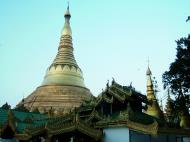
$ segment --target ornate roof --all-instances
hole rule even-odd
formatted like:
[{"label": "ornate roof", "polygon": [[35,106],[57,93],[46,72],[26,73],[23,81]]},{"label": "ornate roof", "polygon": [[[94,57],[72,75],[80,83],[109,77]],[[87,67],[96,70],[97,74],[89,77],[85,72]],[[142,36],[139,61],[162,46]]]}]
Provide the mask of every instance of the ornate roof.
[{"label": "ornate roof", "polygon": [[[15,132],[15,136],[20,140],[28,140],[33,137],[43,133],[47,133],[50,135],[58,135],[64,133],[73,132],[77,130],[97,140],[99,140],[102,136],[102,131],[94,128],[90,126],[86,122],[82,120],[78,114],[74,111],[67,115],[62,116],[58,117],[54,117],[48,118],[47,115],[34,113],[28,112],[20,112],[12,110],[10,110],[0,109],[0,132],[3,131],[4,126],[6,126],[8,121],[10,120],[9,112],[13,113],[12,117],[14,117],[14,121],[10,121],[15,124],[15,128],[17,129],[12,130]],[[1,137],[1,132],[0,135]]]},{"label": "ornate roof", "polygon": [[127,100],[128,101],[136,101],[145,102],[146,104],[147,100],[147,99],[145,95],[143,95],[134,89],[133,87],[129,86],[122,86],[115,82],[115,80],[113,80],[110,86],[107,83],[107,88],[104,90],[102,92],[97,98],[96,105],[97,105],[102,101],[106,101],[108,103],[113,103],[113,98],[114,98],[121,102],[122,103],[123,103]]},{"label": "ornate roof", "polygon": [[[15,136],[20,140],[28,140],[34,137],[44,134],[52,136],[56,136],[62,134],[69,134],[73,133],[77,131],[86,135],[96,140],[100,140],[103,136],[103,129],[110,127],[126,127],[132,130],[148,134],[156,135],[166,133],[179,134],[188,135],[188,132],[182,128],[178,127],[173,128],[169,128],[165,124],[165,120],[158,118],[155,116],[151,116],[145,113],[140,110],[137,109],[138,106],[131,106],[138,103],[141,104],[143,103],[141,102],[148,103],[146,99],[143,95],[135,91],[135,89],[130,86],[121,86],[113,80],[111,85],[107,84],[106,89],[96,98],[83,102],[79,108],[74,108],[67,114],[62,115],[58,116],[41,114],[37,113],[26,112],[22,112],[14,110],[10,110],[0,109],[0,132],[2,133],[6,126],[10,126],[15,132]],[[101,111],[105,109],[105,113]],[[110,113],[106,112],[110,111]],[[112,111],[109,110],[112,109]]]},{"label": "ornate roof", "polygon": [[[8,124],[14,132],[15,132],[16,136],[22,137],[22,133],[23,134],[26,128],[32,126],[38,127],[45,124],[48,117],[47,115],[38,113],[24,112],[13,110],[8,109],[10,110],[0,108],[0,132],[3,128],[3,127],[7,125]],[[26,134],[25,134],[24,135],[28,135]],[[24,136],[23,137],[26,137]]]}]

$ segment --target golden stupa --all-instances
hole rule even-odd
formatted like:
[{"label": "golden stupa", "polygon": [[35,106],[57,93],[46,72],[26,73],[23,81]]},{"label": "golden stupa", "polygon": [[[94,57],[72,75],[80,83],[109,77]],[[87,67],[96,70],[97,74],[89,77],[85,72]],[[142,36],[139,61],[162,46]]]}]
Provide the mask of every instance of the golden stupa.
[{"label": "golden stupa", "polygon": [[19,104],[24,103],[25,107],[31,111],[33,111],[37,109],[41,112],[47,112],[51,109],[52,111],[53,109],[55,113],[66,113],[70,111],[72,109],[76,107],[79,107],[82,102],[82,101],[90,99],[92,95],[89,89],[85,87],[84,81],[81,69],[78,66],[73,54],[72,33],[70,25],[70,21],[71,15],[69,11],[69,5],[64,16],[65,18],[65,23],[63,29],[61,33],[60,43],[58,48],[58,52],[53,62],[47,70],[46,74],[42,83],[41,86],[37,87],[37,89],[27,97]]},{"label": "golden stupa", "polygon": [[147,114],[155,117],[161,119],[163,119],[163,114],[160,108],[154,92],[154,89],[152,80],[151,76],[152,74],[150,69],[148,65],[147,73],[146,71],[147,79],[147,97],[149,104],[146,111],[144,112]]}]

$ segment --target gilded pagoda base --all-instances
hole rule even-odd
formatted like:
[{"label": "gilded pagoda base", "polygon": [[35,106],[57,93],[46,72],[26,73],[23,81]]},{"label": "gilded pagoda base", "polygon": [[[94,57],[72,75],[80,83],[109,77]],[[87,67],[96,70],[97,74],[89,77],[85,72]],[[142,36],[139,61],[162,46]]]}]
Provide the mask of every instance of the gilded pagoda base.
[{"label": "gilded pagoda base", "polygon": [[92,96],[91,92],[86,88],[74,86],[64,86],[51,85],[47,86],[43,86],[39,87],[31,94],[26,98],[19,105],[24,103],[24,106],[30,111],[35,111],[37,110],[42,113],[45,113],[50,111],[54,113],[52,114],[60,115],[68,113],[73,109],[76,107],[79,107],[84,100],[89,100]]}]

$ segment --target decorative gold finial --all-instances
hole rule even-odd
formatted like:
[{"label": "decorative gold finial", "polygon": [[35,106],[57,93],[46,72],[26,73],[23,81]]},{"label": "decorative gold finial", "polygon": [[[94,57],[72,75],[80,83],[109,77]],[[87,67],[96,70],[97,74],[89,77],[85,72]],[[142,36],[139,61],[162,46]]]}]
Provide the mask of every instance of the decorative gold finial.
[{"label": "decorative gold finial", "polygon": [[67,8],[69,11],[69,0],[68,0],[68,4]]},{"label": "decorative gold finial", "polygon": [[153,116],[157,118],[162,119],[163,115],[162,116],[162,112],[159,105],[155,95],[154,88],[151,76],[152,74],[150,69],[148,65],[147,73],[146,71],[147,79],[147,98],[149,102],[148,107],[145,113],[149,115]]},{"label": "decorative gold finial", "polygon": [[68,5],[66,10],[65,15],[66,20],[68,20],[68,22],[71,16],[69,9],[69,2],[68,0]]},{"label": "decorative gold finial", "polygon": [[160,99],[160,108],[162,112],[163,110],[163,106],[162,99]]},{"label": "decorative gold finial", "polygon": [[109,80],[107,80],[106,89],[110,88],[109,87]]},{"label": "decorative gold finial", "polygon": [[147,62],[148,62],[148,66],[147,70],[146,75],[148,75],[148,76],[152,74],[150,69],[149,62],[150,64],[149,58],[149,56]]},{"label": "decorative gold finial", "polygon": [[115,82],[115,80],[113,76],[112,79],[112,86]]},{"label": "decorative gold finial", "polygon": [[186,22],[190,21],[190,16],[188,16],[186,20]]}]

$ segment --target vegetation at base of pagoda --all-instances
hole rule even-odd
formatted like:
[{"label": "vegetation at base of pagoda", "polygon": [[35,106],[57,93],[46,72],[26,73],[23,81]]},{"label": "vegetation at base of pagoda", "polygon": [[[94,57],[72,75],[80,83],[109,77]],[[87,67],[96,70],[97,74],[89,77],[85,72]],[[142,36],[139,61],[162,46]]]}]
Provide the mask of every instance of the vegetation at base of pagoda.
[{"label": "vegetation at base of pagoda", "polygon": [[162,79],[164,85],[164,89],[168,89],[170,90],[172,94],[174,94],[176,98],[174,101],[174,109],[177,115],[180,117],[179,115],[189,115],[189,113],[188,109],[190,106],[190,102],[189,98],[190,92],[190,33],[188,36],[180,39],[176,41],[177,45],[176,51],[177,49],[176,57],[175,61],[170,64],[169,71],[164,72]]},{"label": "vegetation at base of pagoda", "polygon": [[[24,104],[23,104],[16,106],[13,110],[24,112],[29,112],[28,109],[27,110],[25,106],[24,108]],[[7,110],[11,109],[11,105],[9,105],[6,101],[5,105],[4,103],[0,108]]]},{"label": "vegetation at base of pagoda", "polygon": [[175,110],[175,101],[172,99],[171,98],[169,94],[170,93],[168,89],[168,96],[165,108],[165,113],[167,124],[169,127],[180,127],[180,121],[178,116],[178,112],[176,111]]},{"label": "vegetation at base of pagoda", "polygon": [[157,93],[159,92],[158,83],[156,77],[153,77],[152,81],[154,90],[154,94],[156,97],[157,100],[158,98]]},{"label": "vegetation at base of pagoda", "polygon": [[7,102],[0,107],[0,108],[8,110],[9,109],[11,109],[11,104],[10,106]]},{"label": "vegetation at base of pagoda", "polygon": [[39,109],[36,107],[31,111],[35,113],[40,113]]},{"label": "vegetation at base of pagoda", "polygon": [[20,105],[14,108],[14,110],[24,112],[29,112],[28,108],[27,110],[26,107],[25,108],[23,104],[21,105]]},{"label": "vegetation at base of pagoda", "polygon": [[24,105],[24,99],[22,99],[22,103],[18,105],[14,108],[14,110],[19,111],[25,112],[29,112],[29,111]]}]

